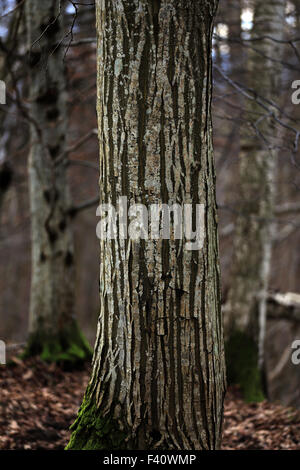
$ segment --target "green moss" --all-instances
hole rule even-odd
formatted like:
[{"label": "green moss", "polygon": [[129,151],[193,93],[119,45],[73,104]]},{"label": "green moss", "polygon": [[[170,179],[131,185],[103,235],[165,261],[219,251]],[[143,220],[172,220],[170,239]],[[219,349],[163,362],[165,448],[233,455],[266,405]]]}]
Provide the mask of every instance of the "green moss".
[{"label": "green moss", "polygon": [[92,349],[75,321],[74,321],[70,327],[59,332],[55,335],[49,335],[42,329],[30,335],[23,357],[25,358],[38,356],[46,362],[51,362],[63,364],[70,364],[74,365],[85,362],[87,360],[91,359],[92,353]]},{"label": "green moss", "polygon": [[261,402],[264,398],[261,376],[258,366],[258,361],[257,346],[253,339],[245,333],[236,330],[230,337],[225,346],[226,359],[228,383],[240,385],[244,398],[247,402]]},{"label": "green moss", "polygon": [[88,395],[88,391],[79,410],[77,418],[71,427],[72,433],[70,441],[65,450],[105,450],[109,449],[114,450],[120,450],[125,449],[125,433],[120,430],[118,425],[114,420],[109,417],[102,417],[100,412],[95,403],[87,397]]}]

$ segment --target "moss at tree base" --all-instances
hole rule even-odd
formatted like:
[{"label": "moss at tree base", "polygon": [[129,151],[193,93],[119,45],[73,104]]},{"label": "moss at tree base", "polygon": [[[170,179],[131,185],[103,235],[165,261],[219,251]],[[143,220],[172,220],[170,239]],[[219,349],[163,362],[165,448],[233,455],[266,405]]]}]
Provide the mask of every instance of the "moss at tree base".
[{"label": "moss at tree base", "polygon": [[43,360],[47,362],[77,365],[91,359],[92,355],[92,350],[88,342],[79,328],[78,324],[74,321],[68,328],[61,331],[55,335],[50,335],[45,333],[44,329],[40,331],[31,334],[28,340],[27,346],[23,355],[24,358],[39,356]]},{"label": "moss at tree base", "polygon": [[247,334],[240,331],[234,331],[228,340],[225,345],[227,372],[228,383],[233,384],[240,385],[244,398],[248,402],[259,402],[264,400],[264,396],[262,386],[261,374],[258,367],[258,363],[257,344]]},{"label": "moss at tree base", "polygon": [[77,418],[71,427],[72,433],[70,441],[65,450],[122,450],[126,448],[125,439],[125,432],[120,431],[118,424],[109,417],[101,417],[99,410],[94,402],[87,397],[88,391],[79,410]]}]

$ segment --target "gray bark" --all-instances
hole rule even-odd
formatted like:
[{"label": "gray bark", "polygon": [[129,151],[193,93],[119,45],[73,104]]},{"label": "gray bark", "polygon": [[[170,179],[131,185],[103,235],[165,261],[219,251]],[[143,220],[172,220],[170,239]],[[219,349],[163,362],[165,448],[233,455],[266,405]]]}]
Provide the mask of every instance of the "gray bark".
[{"label": "gray bark", "polygon": [[[74,314],[74,254],[73,237],[68,214],[70,200],[65,161],[62,157],[66,149],[67,119],[67,97],[63,49],[60,43],[63,38],[62,12],[59,0],[26,0],[26,12],[28,39],[28,55],[30,71],[31,135],[31,146],[29,162],[32,250],[32,273],[28,354],[40,354],[50,360],[58,360],[70,353],[70,358],[77,354],[83,357],[88,347],[82,339],[77,327]],[[77,346],[76,352],[73,345]]]},{"label": "gray bark", "polygon": [[[113,448],[215,449],[220,447],[225,380],[223,342],[220,308],[218,243],[211,119],[211,48],[212,24],[217,2],[168,0],[160,1],[125,1],[97,0],[98,56],[98,108],[100,151],[100,199],[102,203],[110,202],[116,207],[119,196],[127,196],[129,203],[143,203],[147,206],[157,203],[205,204],[205,244],[201,251],[187,251],[181,240],[102,240],[100,260],[100,296],[101,306],[91,379],[68,449]],[[103,432],[108,421],[110,425],[109,432]]]}]

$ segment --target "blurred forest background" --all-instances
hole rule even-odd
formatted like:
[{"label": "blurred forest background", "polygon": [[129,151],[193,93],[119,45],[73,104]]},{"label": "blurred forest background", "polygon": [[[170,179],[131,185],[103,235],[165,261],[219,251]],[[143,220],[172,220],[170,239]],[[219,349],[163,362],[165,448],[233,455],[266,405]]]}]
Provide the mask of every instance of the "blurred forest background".
[{"label": "blurred forest background", "polygon": [[[277,165],[274,182],[275,194],[275,206],[272,227],[273,240],[267,303],[267,319],[265,345],[265,366],[269,400],[300,408],[300,368],[291,363],[291,345],[300,335],[300,152],[299,148],[300,126],[300,106],[292,103],[292,83],[300,78],[300,0],[285,1],[285,16],[282,22],[282,39],[278,41],[280,52],[274,47],[270,49],[274,55],[269,57],[263,48],[271,42],[267,31],[252,41],[253,19],[255,0],[224,0],[220,2],[213,40],[214,80],[213,108],[215,157],[217,173],[217,192],[224,315],[229,294],[232,287],[232,264],[236,247],[234,242],[235,228],[242,211],[239,154],[245,150],[245,133],[252,146],[264,146],[276,151]],[[0,336],[11,348],[26,342],[28,332],[31,268],[30,215],[27,162],[30,144],[28,111],[30,107],[24,16],[24,1],[0,0],[0,78],[7,83],[7,103],[0,107],[1,134],[0,139]],[[76,298],[76,314],[80,325],[92,346],[95,339],[99,305],[98,279],[99,273],[96,207],[98,198],[98,152],[96,110],[96,53],[94,4],[88,0],[79,2],[63,1],[64,27],[65,33],[61,39],[65,47],[64,59],[67,72],[68,109],[67,150],[69,158],[68,177],[71,190],[70,215],[75,236]],[[268,97],[263,88],[264,65],[267,61],[273,65],[273,77],[280,78],[277,89]],[[272,113],[275,117],[271,136],[269,127],[265,132],[260,127],[261,122]],[[249,71],[249,56],[257,67]],[[248,107],[255,101],[255,109]],[[255,76],[248,84],[252,72]],[[256,253],[251,254],[255,260]]]}]

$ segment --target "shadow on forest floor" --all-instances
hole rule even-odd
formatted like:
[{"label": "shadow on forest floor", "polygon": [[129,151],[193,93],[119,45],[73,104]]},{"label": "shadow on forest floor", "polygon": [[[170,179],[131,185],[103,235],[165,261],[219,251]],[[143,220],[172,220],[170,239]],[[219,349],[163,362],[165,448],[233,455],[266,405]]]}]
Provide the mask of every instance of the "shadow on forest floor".
[{"label": "shadow on forest floor", "polygon": [[[87,384],[90,370],[88,366],[82,371],[64,371],[53,365],[47,365],[39,360],[29,360],[25,362],[14,358],[14,364],[10,366],[0,366],[0,450],[13,449],[44,450],[63,449],[67,443],[70,435],[68,428],[73,422],[80,404]],[[243,450],[258,449],[300,449],[300,412],[274,404],[265,401],[259,404],[252,404],[244,403],[237,389],[231,388],[227,394],[225,406],[225,420],[223,442],[223,449]]]}]

